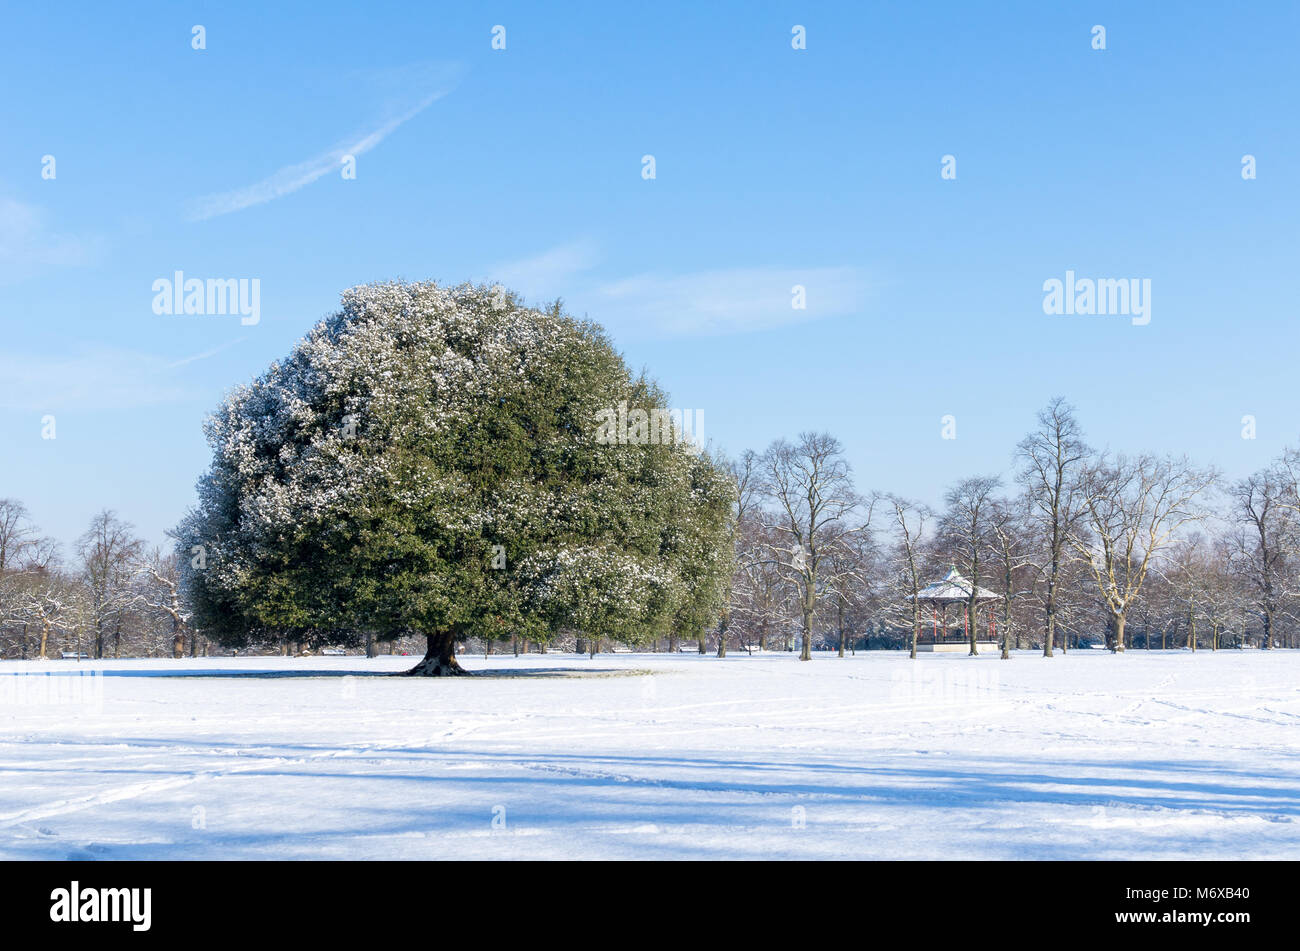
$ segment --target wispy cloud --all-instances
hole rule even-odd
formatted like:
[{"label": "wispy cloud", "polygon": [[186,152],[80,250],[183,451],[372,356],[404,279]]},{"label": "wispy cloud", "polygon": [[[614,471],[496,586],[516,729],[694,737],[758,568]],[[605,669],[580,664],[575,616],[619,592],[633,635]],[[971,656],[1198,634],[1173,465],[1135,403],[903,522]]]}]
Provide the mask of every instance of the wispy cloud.
[{"label": "wispy cloud", "polygon": [[180,359],[165,365],[167,369],[172,369],[205,360],[222,352],[242,342],[247,338],[242,336],[233,340],[204,352]]},{"label": "wispy cloud", "polygon": [[451,80],[443,80],[438,87],[423,94],[412,104],[398,110],[372,128],[302,162],[284,167],[268,177],[249,186],[199,197],[189,204],[187,218],[193,221],[201,221],[265,203],[294,192],[330,173],[340,171],[345,156],[357,157],[373,149],[401,125],[413,118],[449,92],[452,84]]},{"label": "wispy cloud", "polygon": [[587,238],[556,247],[535,256],[498,265],[491,270],[491,279],[529,298],[550,296],[552,300],[574,276],[590,270],[599,261],[599,253],[595,243]]},{"label": "wispy cloud", "polygon": [[612,279],[597,279],[591,273],[601,256],[594,242],[583,240],[561,245],[530,258],[496,266],[491,277],[535,302],[563,296],[574,310],[618,331],[655,336],[712,335],[753,331],[821,319],[845,316],[862,311],[872,287],[862,269],[851,267],[756,267],[717,269],[684,273],[647,273]]},{"label": "wispy cloud", "polygon": [[177,368],[208,357],[223,350],[225,346],[178,361],[169,361],[164,357],[120,348],[98,347],[64,355],[0,353],[0,409],[44,412],[134,409],[177,401],[196,395],[186,378],[171,372]]},{"label": "wispy cloud", "polygon": [[[848,267],[822,267],[814,268],[736,268],[674,275],[650,274],[631,277],[597,285],[592,292],[592,317],[602,321],[620,321],[673,336],[736,333],[853,314],[863,306],[867,291],[867,281],[857,269]],[[802,288],[802,307],[796,307],[796,288]]]},{"label": "wispy cloud", "polygon": [[98,258],[103,245],[99,239],[58,233],[50,227],[47,213],[37,206],[0,197],[0,284],[23,280],[47,271],[91,264]]}]

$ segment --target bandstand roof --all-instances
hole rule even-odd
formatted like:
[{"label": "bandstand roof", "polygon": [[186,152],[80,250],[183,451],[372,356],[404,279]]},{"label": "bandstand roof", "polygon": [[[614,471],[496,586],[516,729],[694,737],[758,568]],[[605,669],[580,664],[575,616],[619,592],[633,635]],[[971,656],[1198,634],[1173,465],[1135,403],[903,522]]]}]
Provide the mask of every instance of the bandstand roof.
[{"label": "bandstand roof", "polygon": [[[958,572],[954,565],[942,580],[929,583],[918,592],[917,600],[943,604],[967,602],[971,595],[972,583]],[[975,586],[977,602],[1000,600],[1002,596],[983,587]]]}]

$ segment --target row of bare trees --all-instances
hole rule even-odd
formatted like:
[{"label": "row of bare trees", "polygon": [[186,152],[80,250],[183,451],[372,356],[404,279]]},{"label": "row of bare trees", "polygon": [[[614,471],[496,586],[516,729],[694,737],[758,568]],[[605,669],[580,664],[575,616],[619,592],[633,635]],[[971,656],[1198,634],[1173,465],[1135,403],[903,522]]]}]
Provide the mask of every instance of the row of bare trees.
[{"label": "row of bare trees", "polygon": [[129,524],[107,509],[97,514],[77,541],[71,560],[65,560],[59,544],[41,533],[20,501],[0,498],[0,657],[45,659],[60,653],[98,658],[109,656],[183,656],[187,641],[192,655],[199,651],[199,640],[190,632],[174,554],[147,549]]},{"label": "row of bare trees", "polygon": [[[1046,654],[1100,642],[1116,651],[1136,647],[1295,647],[1300,639],[1300,452],[1289,451],[1259,472],[1233,483],[1183,457],[1117,454],[1089,447],[1074,409],[1058,397],[1039,412],[1033,428],[1015,448],[1007,473],[961,478],[947,490],[938,509],[896,493],[858,491],[839,440],[826,433],[806,433],[731,461],[737,499],[731,531],[736,560],[728,603],[715,629],[698,640],[701,653],[713,639],[721,656],[731,648],[796,650],[807,660],[815,649],[907,648],[915,655],[925,620],[916,594],[952,566],[975,584],[961,608],[972,654],[979,650],[979,587],[995,592],[1000,654],[1031,646]],[[49,657],[54,649],[105,657],[198,654],[203,638],[192,631],[174,554],[148,550],[129,525],[107,509],[94,517],[66,563],[57,544],[37,531],[20,502],[0,498],[0,657]]]},{"label": "row of bare trees", "polygon": [[1001,656],[1018,648],[1037,647],[1046,656],[1084,644],[1102,643],[1109,647],[1295,647],[1300,636],[1300,453],[1289,451],[1263,471],[1229,484],[1215,470],[1176,456],[1130,455],[1095,450],[1087,444],[1074,408],[1058,397],[1038,413],[1033,430],[1015,448],[1009,474],[961,478],[946,492],[939,510],[897,494],[856,491],[841,445],[827,433],[804,433],[794,442],[779,440],[763,453],[746,452],[732,466],[740,498],[736,513],[736,566],[726,626],[718,631],[719,653],[733,647],[799,649],[805,660],[816,647],[844,652],[873,647],[916,648],[925,621],[917,594],[952,566],[975,584],[961,608],[972,654],[978,651],[978,587],[995,591]]}]

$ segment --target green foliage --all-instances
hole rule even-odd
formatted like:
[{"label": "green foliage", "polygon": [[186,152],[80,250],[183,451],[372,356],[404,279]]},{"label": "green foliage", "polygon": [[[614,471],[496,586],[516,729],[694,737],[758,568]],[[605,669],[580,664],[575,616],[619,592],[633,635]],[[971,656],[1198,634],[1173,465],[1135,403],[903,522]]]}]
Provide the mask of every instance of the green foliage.
[{"label": "green foliage", "polygon": [[648,409],[665,407],[663,395],[645,379],[634,379],[599,327],[562,316],[558,302],[548,313],[524,308],[516,296],[483,286],[391,283],[354,288],[344,294],[342,311],[318,325],[283,363],[231,394],[207,424],[214,464],[199,485],[200,502],[177,530],[179,552],[188,564],[200,546],[205,560],[184,574],[196,622],[207,635],[232,646],[267,638],[357,642],[368,631],[381,638],[452,631],[458,637],[546,637],[563,628],[634,643],[675,630],[694,636],[718,617],[730,568],[727,524],[731,507],[731,483],[710,457],[684,442],[604,444],[595,437],[598,413],[624,402]]}]

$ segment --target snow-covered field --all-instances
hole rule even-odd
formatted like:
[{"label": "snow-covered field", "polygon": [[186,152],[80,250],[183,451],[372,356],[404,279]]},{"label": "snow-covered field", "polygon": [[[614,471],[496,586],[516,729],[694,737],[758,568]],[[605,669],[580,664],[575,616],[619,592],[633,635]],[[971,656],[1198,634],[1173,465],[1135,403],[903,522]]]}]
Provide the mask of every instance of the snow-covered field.
[{"label": "snow-covered field", "polygon": [[415,657],[0,663],[0,858],[1095,858],[1300,858],[1300,651],[1132,652],[1120,657],[1094,649],[1053,658],[940,655],[920,659],[880,652],[800,663],[787,654],[727,657],[650,654],[465,657],[462,664],[496,676],[442,680],[373,676],[410,667]]}]

